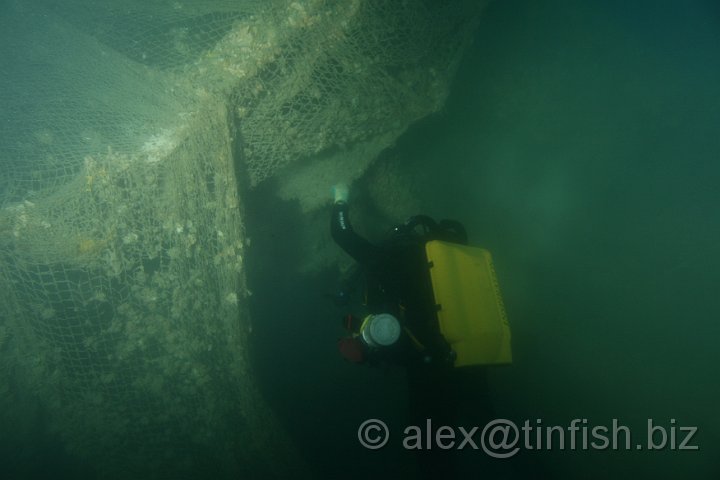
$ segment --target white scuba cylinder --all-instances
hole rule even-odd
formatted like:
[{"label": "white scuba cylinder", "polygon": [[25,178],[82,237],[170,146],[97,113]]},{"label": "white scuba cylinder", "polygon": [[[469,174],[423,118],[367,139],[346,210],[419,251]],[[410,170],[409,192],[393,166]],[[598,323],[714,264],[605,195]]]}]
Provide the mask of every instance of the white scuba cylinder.
[{"label": "white scuba cylinder", "polygon": [[399,339],[401,332],[401,325],[397,318],[390,314],[386,313],[371,315],[367,318],[361,331],[362,338],[367,345],[374,347],[384,347],[392,345]]}]

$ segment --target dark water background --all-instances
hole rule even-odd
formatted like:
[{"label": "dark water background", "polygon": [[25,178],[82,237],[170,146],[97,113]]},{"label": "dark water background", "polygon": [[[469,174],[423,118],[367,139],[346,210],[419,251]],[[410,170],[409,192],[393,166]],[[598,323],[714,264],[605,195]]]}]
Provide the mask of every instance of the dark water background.
[{"label": "dark water background", "polygon": [[[653,478],[720,479],[719,353],[720,319],[720,3],[715,1],[497,0],[488,7],[456,79],[445,110],[411,128],[388,155],[399,159],[421,196],[422,212],[438,218],[451,217],[465,222],[472,242],[492,250],[513,332],[514,365],[490,370],[489,393],[455,401],[457,427],[472,428],[494,417],[567,427],[573,419],[586,419],[589,426],[612,425],[613,419],[633,430],[633,444],[645,442],[648,418],[661,427],[698,427],[692,442],[699,450],[522,451],[511,460],[492,460],[481,451],[467,450],[452,455],[450,462],[464,478]],[[311,276],[297,276],[303,231],[310,221],[295,203],[279,201],[268,184],[247,198],[248,230],[253,244],[248,254],[254,326],[253,359],[263,395],[279,416],[319,478],[357,479],[421,478],[420,454],[403,450],[399,434],[411,421],[406,378],[400,369],[373,369],[346,364],[335,350],[343,312],[322,296],[337,289],[338,272],[327,271]],[[61,440],[47,430],[42,408],[36,400],[20,398],[22,409],[38,426],[24,436],[38,440],[32,445],[13,445],[0,434],[0,478],[95,478],[92,467],[64,454]],[[390,444],[378,451],[364,450],[357,441],[357,427],[368,418],[384,419],[392,431]],[[372,211],[366,178],[352,187],[352,205]],[[389,227],[382,216],[366,232],[370,238]]]},{"label": "dark water background", "polygon": [[[718,360],[720,288],[720,3],[708,1],[497,1],[487,9],[474,43],[464,60],[445,111],[412,128],[394,149],[410,171],[419,171],[426,214],[463,220],[473,241],[493,251],[514,335],[514,366],[491,371],[492,400],[497,417],[567,426],[573,418],[587,419],[587,425],[612,425],[612,418],[633,429],[633,443],[645,439],[648,419],[661,426],[698,426],[693,442],[699,451],[582,451],[522,452],[512,461],[488,461],[481,452],[465,452],[455,460],[462,472],[480,478],[720,478],[720,461],[714,452],[720,443]],[[334,348],[341,333],[338,310],[321,296],[335,288],[335,271],[307,279],[287,275],[299,263],[296,232],[305,222],[295,204],[278,204],[260,189],[249,203],[250,221],[264,221],[262,230],[253,231],[255,356],[264,395],[281,416],[306,457],[323,478],[417,478],[416,457],[393,442],[380,451],[368,452],[358,445],[356,429],[365,418],[383,418],[397,433],[409,422],[404,376],[397,370],[374,370],[345,364]],[[460,420],[478,418],[470,405],[461,406]],[[354,187],[353,203],[363,203],[361,182]]]}]

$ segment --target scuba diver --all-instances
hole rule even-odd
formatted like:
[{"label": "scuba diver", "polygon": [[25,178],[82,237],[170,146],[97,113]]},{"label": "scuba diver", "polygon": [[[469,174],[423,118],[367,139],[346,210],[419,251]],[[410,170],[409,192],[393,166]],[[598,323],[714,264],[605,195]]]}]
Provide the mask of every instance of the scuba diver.
[{"label": "scuba diver", "polygon": [[[415,425],[424,424],[429,418],[436,425],[457,425],[459,412],[472,412],[462,420],[487,421],[494,417],[486,379],[486,365],[511,363],[510,334],[488,251],[469,246],[465,228],[458,222],[450,220],[435,221],[427,216],[419,215],[392,229],[388,240],[379,245],[371,243],[354,231],[349,218],[348,191],[347,185],[336,185],[333,189],[334,201],[331,220],[331,233],[335,242],[356,261],[365,278],[365,314],[362,318],[349,314],[344,317],[343,324],[349,334],[337,341],[340,352],[347,361],[372,365],[395,364],[405,367],[409,397],[410,416]],[[418,452],[421,472],[429,478],[455,478],[454,453],[437,449]],[[337,304],[347,303],[346,293],[334,297]],[[484,284],[473,290],[475,279],[483,280]],[[465,298],[460,294],[469,291]]]},{"label": "scuba diver", "polygon": [[[467,245],[466,231],[460,223],[447,220],[437,223],[427,216],[419,215],[411,218],[404,224],[391,229],[389,240],[382,246],[373,245],[354,231],[350,222],[347,185],[334,186],[334,201],[331,225],[331,234],[336,243],[357,262],[361,272],[365,274],[366,283],[365,304],[369,314],[362,319],[348,314],[343,321],[345,328],[352,334],[339,340],[339,349],[344,358],[352,362],[376,364],[383,362],[399,364],[409,368],[453,366],[454,354],[439,331],[430,279],[425,258],[425,243],[430,240],[443,240]],[[348,288],[341,290],[339,302],[347,297]],[[349,284],[355,283],[357,275],[352,275]]]}]

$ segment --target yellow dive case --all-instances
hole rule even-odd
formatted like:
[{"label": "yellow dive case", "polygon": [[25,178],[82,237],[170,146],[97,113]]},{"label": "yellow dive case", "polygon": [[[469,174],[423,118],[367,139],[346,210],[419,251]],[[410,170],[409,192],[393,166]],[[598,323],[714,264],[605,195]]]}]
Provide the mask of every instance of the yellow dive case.
[{"label": "yellow dive case", "polygon": [[511,364],[512,360],[510,330],[490,252],[481,248],[434,240],[426,243],[426,251],[440,331],[456,354],[455,366]]}]

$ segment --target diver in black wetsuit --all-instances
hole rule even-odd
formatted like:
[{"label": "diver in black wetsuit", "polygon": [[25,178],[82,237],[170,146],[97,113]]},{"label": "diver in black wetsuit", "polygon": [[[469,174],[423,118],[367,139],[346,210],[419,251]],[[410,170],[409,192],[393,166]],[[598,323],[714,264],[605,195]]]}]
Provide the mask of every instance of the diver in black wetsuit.
[{"label": "diver in black wetsuit", "polygon": [[[429,418],[434,426],[481,426],[496,418],[487,380],[487,367],[480,365],[453,368],[454,353],[440,332],[425,247],[426,241],[437,240],[467,245],[467,237],[464,227],[457,222],[445,220],[437,223],[425,216],[413,217],[403,225],[393,228],[390,240],[380,245],[373,245],[353,230],[348,213],[348,188],[340,185],[335,187],[331,223],[332,237],[341,248],[357,261],[365,275],[367,292],[366,305],[371,315],[391,314],[396,318],[401,328],[399,336],[390,345],[372,345],[373,336],[359,334],[362,324],[349,317],[346,327],[354,334],[341,340],[339,346],[344,356],[353,361],[373,364],[385,361],[404,366],[407,376],[410,421],[422,427]],[[545,478],[543,467],[530,457],[519,457],[499,462],[478,452],[466,452],[463,458],[458,451],[435,449],[418,451],[418,461],[422,478],[433,479],[474,478]]]},{"label": "diver in black wetsuit", "polygon": [[[488,400],[484,370],[453,369],[453,352],[440,334],[425,251],[425,242],[435,239],[467,244],[467,236],[461,224],[447,220],[437,223],[425,216],[412,217],[406,224],[393,228],[390,241],[380,246],[372,244],[353,230],[348,213],[348,188],[341,185],[334,187],[334,202],[331,221],[331,234],[336,243],[355,260],[364,271],[366,279],[366,306],[371,315],[391,314],[400,325],[399,337],[391,334],[398,333],[390,327],[390,345],[374,345],[371,336],[358,333],[363,327],[357,319],[348,318],[346,326],[354,334],[340,340],[339,345],[342,355],[354,362],[376,363],[387,362],[404,366],[407,373],[410,415],[413,422],[423,426],[428,418],[436,425],[456,425],[456,409],[468,398],[468,384],[483,399],[475,403],[481,408]],[[418,459],[423,473],[428,478],[455,478],[451,452],[436,450],[420,451]],[[461,377],[469,375],[473,376],[469,382]]]},{"label": "diver in black wetsuit", "polygon": [[[335,241],[341,248],[358,262],[366,276],[366,305],[371,315],[388,314],[398,321],[399,328],[392,326],[387,328],[398,330],[399,336],[388,345],[377,345],[368,335],[356,336],[356,341],[363,352],[350,359],[356,361],[384,359],[407,367],[418,368],[443,367],[452,366],[453,352],[440,334],[425,253],[425,242],[437,239],[467,244],[466,230],[459,223],[445,220],[437,224],[427,216],[414,216],[404,224],[393,229],[390,240],[381,246],[373,245],[354,231],[348,215],[347,188],[343,186],[336,186],[331,223],[331,233]],[[362,324],[356,319],[349,319],[346,325],[350,331],[357,331]],[[346,345],[345,339],[341,341],[341,352]]]}]

